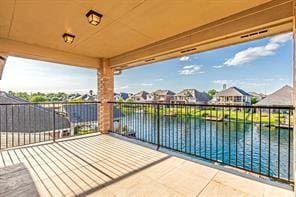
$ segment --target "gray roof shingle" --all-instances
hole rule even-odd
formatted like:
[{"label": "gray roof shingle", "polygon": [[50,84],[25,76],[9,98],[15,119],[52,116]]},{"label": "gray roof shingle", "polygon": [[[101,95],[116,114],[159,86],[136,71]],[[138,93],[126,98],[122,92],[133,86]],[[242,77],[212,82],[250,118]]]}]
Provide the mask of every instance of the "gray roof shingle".
[{"label": "gray roof shingle", "polygon": [[254,105],[261,106],[286,106],[293,105],[293,88],[290,86],[286,85],[281,88],[273,93],[269,95]]},{"label": "gray roof shingle", "polygon": [[[30,133],[35,132],[39,132],[53,130],[53,111],[44,107],[40,104],[29,103],[29,102],[19,98],[15,97],[4,92],[0,92],[0,131],[3,132],[28,132]],[[70,127],[69,120],[65,117],[60,114],[55,113],[55,129],[62,129]],[[6,105],[1,105],[1,103],[4,104]]]},{"label": "gray roof shingle", "polygon": [[177,94],[175,95],[178,96],[185,96],[189,95],[191,97],[196,99],[196,101],[201,102],[206,102],[210,101],[211,98],[210,98],[208,94],[204,92],[200,92],[195,89],[185,89],[183,90]]},{"label": "gray roof shingle", "polygon": [[217,97],[224,96],[250,96],[250,94],[241,89],[234,86],[235,87],[231,87],[221,91],[217,93]]},{"label": "gray roof shingle", "polygon": [[[97,121],[98,117],[97,115],[98,113],[98,104],[96,103],[81,103],[77,104],[73,103],[75,104],[67,104],[63,105],[63,108],[69,118],[70,122],[73,123],[90,122]],[[120,109],[114,107],[113,111],[113,115],[114,119],[116,119],[122,117],[123,115]]]}]

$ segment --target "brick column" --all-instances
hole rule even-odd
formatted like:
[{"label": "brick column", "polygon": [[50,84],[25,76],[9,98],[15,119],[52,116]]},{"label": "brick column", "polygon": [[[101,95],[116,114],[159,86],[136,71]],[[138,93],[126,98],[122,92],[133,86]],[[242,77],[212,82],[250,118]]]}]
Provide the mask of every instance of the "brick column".
[{"label": "brick column", "polygon": [[113,126],[113,110],[112,106],[114,105],[108,103],[108,101],[113,101],[114,97],[114,71],[113,69],[109,67],[109,60],[107,59],[102,59],[101,66],[101,68],[97,70],[98,92],[98,100],[102,103],[99,105],[98,116],[99,131],[102,133],[108,133],[109,130],[112,130]]}]

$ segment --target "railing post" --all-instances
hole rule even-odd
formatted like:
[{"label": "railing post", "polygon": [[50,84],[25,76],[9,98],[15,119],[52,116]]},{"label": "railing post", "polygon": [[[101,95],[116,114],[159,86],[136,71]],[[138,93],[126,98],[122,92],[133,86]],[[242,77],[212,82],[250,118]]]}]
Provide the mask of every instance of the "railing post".
[{"label": "railing post", "polygon": [[55,106],[54,102],[52,108],[53,118],[52,116],[53,120],[52,122],[53,134],[53,141],[55,142],[56,135],[55,130]]},{"label": "railing post", "polygon": [[159,150],[160,146],[160,107],[158,103],[157,105],[157,150]]}]

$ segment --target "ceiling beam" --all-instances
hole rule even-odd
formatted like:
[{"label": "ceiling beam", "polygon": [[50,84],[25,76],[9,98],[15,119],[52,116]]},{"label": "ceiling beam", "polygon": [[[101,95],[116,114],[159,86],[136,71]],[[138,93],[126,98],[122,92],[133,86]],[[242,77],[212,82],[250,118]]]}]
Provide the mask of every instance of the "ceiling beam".
[{"label": "ceiling beam", "polygon": [[89,57],[75,54],[62,51],[44,47],[23,43],[24,42],[15,41],[7,39],[0,38],[0,54],[5,54],[8,56],[13,56],[32,59],[57,63],[75,66],[90,68],[100,68],[100,59],[98,58]]},{"label": "ceiling beam", "polygon": [[[177,35],[138,49],[110,58],[110,65],[115,68],[120,68],[124,69],[150,63],[178,57],[185,55],[204,51],[226,46],[248,41],[285,32],[292,31],[293,11],[293,0],[276,0],[253,8],[208,24]],[[257,31],[257,35],[242,38],[241,35],[250,34]]]}]

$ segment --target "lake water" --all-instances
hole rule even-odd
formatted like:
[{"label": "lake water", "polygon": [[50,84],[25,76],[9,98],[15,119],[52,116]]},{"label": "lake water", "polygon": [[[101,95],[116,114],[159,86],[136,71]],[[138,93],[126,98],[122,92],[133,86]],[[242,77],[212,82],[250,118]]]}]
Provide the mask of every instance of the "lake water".
[{"label": "lake water", "polygon": [[[252,171],[257,173],[266,175],[285,180],[291,179],[293,175],[292,164],[293,158],[292,151],[293,143],[292,145],[293,134],[292,130],[265,127],[254,124],[239,122],[230,122],[226,120],[222,122],[210,121],[205,121],[204,119],[193,117],[180,117],[164,116],[160,117],[159,122],[152,114],[135,113],[122,117],[120,123],[121,127],[117,129],[123,133],[134,132],[137,139],[152,143],[157,144],[158,140],[157,136],[158,124],[159,123],[159,142],[161,146],[179,151],[196,156]],[[289,152],[289,143],[291,152]]]}]

